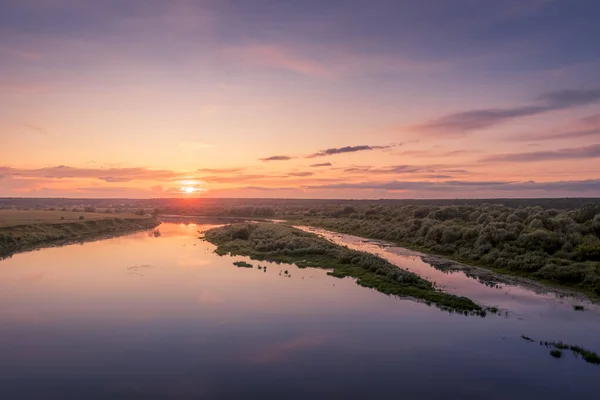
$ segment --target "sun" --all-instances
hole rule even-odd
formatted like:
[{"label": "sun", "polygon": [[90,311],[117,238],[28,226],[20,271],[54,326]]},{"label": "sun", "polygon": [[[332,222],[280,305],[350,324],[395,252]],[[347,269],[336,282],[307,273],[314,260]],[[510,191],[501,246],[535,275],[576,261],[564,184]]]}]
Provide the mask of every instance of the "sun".
[{"label": "sun", "polygon": [[205,189],[201,186],[201,182],[195,181],[187,181],[187,180],[181,182],[182,186],[179,188],[182,193],[187,194],[193,194],[197,192],[201,192]]}]

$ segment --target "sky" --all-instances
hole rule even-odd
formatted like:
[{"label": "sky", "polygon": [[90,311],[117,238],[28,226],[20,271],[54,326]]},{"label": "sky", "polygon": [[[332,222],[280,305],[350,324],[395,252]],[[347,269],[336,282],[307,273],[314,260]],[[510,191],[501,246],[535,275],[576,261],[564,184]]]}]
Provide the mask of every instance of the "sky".
[{"label": "sky", "polygon": [[102,0],[0,0],[0,197],[131,197],[408,198],[582,197],[600,196],[600,11],[597,0],[329,0]]}]

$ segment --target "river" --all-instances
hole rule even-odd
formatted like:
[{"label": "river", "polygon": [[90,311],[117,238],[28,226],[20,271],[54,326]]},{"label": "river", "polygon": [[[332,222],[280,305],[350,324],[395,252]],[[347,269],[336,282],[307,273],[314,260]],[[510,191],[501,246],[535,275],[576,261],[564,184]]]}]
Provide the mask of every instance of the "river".
[{"label": "river", "polygon": [[[329,277],[324,270],[253,261],[243,257],[216,256],[214,246],[198,238],[198,233],[214,225],[195,223],[162,223],[159,237],[146,232],[99,241],[18,254],[0,262],[0,399],[229,398],[358,398],[561,399],[592,398],[600,388],[600,365],[589,364],[565,351],[561,359],[550,357],[549,350],[537,341],[560,340],[600,352],[600,312],[597,306],[585,304],[585,312],[572,309],[579,300],[536,293],[527,288],[508,285],[489,287],[460,273],[445,274],[426,264],[413,252],[329,232],[318,232],[335,242],[383,256],[399,266],[420,274],[449,292],[464,295],[483,305],[499,307],[500,312],[483,318],[453,314],[410,300],[391,297],[357,285],[353,280]],[[249,261],[255,268],[234,267],[233,261]],[[521,335],[533,338],[535,342],[524,340]]]}]

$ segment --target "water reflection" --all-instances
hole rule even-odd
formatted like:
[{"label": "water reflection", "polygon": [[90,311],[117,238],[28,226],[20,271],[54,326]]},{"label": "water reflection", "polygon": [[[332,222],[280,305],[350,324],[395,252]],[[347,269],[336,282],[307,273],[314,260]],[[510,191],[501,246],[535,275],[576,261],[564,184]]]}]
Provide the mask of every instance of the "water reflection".
[{"label": "water reflection", "polygon": [[[385,398],[389,397],[426,398],[575,398],[589,396],[598,388],[597,379],[600,369],[569,356],[553,360],[546,348],[521,340],[521,334],[545,340],[561,340],[600,350],[600,320],[595,312],[564,312],[561,302],[512,291],[501,305],[515,317],[489,316],[485,319],[446,314],[426,305],[393,298],[356,285],[353,280],[332,278],[322,270],[251,261],[243,257],[217,257],[213,246],[196,238],[199,232],[212,226],[196,222],[196,226],[168,222],[159,227],[161,235],[156,237],[145,232],[108,240],[20,254],[0,263],[0,397],[5,398],[237,398],[242,397],[325,398]],[[255,268],[237,268],[232,263],[237,260],[252,262]],[[457,281],[451,290],[462,290]],[[416,257],[410,267],[418,268]],[[481,300],[489,293],[482,289]],[[256,266],[267,266],[266,272]]]},{"label": "water reflection", "polygon": [[506,315],[526,316],[534,318],[540,316],[554,318],[560,314],[564,317],[580,318],[585,320],[590,318],[590,315],[579,317],[573,314],[575,306],[583,304],[586,311],[593,313],[596,317],[600,317],[600,307],[596,304],[583,301],[578,298],[563,296],[557,294],[540,292],[536,287],[525,287],[512,284],[501,283],[494,285],[481,281],[474,277],[459,271],[446,272],[438,269],[423,261],[420,253],[406,249],[350,235],[341,234],[318,228],[302,226],[301,229],[317,234],[333,242],[353,249],[367,252],[378,255],[403,268],[413,272],[433,282],[445,291],[459,295],[466,296],[486,306],[499,308]]}]

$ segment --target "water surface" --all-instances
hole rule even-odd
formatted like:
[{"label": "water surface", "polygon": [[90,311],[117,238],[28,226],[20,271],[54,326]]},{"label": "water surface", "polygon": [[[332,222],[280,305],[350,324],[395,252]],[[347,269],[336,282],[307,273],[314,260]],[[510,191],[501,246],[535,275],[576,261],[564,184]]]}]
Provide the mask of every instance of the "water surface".
[{"label": "water surface", "polygon": [[[211,244],[197,239],[197,233],[210,225],[163,223],[159,238],[144,232],[113,239],[19,254],[0,262],[0,399],[70,398],[308,398],[456,398],[467,399],[542,398],[551,399],[592,397],[600,388],[600,368],[567,354],[561,359],[551,358],[548,349],[521,339],[522,334],[538,340],[561,340],[600,351],[600,315],[594,306],[583,312],[574,312],[568,300],[536,294],[519,287],[490,288],[460,275],[426,276],[453,292],[467,291],[475,301],[500,307],[507,312],[482,318],[451,314],[413,301],[391,297],[357,285],[352,279],[336,279],[322,270],[252,261],[243,257],[218,257]],[[425,275],[439,273],[413,255],[363,242],[361,248],[378,252],[402,266]],[[235,260],[244,260],[256,265],[253,269],[234,267]],[[267,265],[266,272],[255,267]]]}]

